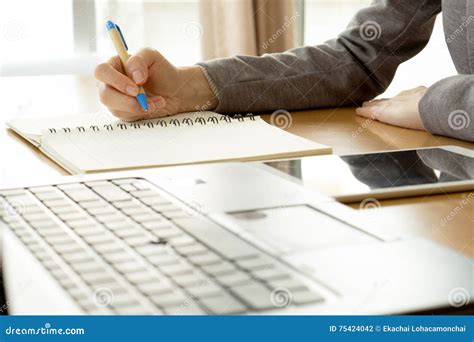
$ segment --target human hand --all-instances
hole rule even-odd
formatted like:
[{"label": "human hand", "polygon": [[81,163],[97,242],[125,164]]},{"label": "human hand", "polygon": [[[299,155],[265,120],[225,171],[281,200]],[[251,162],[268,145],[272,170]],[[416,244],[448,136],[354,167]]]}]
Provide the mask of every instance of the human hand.
[{"label": "human hand", "polygon": [[[210,111],[217,106],[217,101],[200,67],[196,66],[180,68],[174,66],[156,50],[149,48],[145,48],[129,58],[124,69],[118,56],[114,56],[105,63],[100,64],[96,67],[95,76],[98,81],[99,93],[101,101],[117,117],[125,121],[133,121],[161,117],[189,111],[194,111],[204,106]],[[149,109],[147,113],[142,110],[135,97],[139,92],[139,84],[143,86],[147,95]]]},{"label": "human hand", "polygon": [[419,102],[428,89],[425,87],[421,86],[413,89],[404,91],[392,98],[386,99],[375,100],[363,103],[362,107],[356,109],[356,114],[363,117],[401,127],[419,130],[425,130],[425,129],[422,123],[418,107]]}]

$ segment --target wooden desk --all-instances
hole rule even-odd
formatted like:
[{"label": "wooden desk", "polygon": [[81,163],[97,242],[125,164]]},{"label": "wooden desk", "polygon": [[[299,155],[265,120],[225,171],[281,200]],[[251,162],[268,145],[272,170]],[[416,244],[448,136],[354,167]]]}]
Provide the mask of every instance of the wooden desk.
[{"label": "wooden desk", "polygon": [[[394,127],[355,116],[353,108],[335,109],[295,112],[292,116],[292,124],[287,130],[293,133],[318,142],[332,146],[335,154],[342,154],[395,149],[449,145],[455,145],[473,149],[474,144],[452,139],[434,136],[427,133]],[[365,211],[360,214],[370,216],[369,224],[386,233],[401,233],[426,237],[451,247],[466,255],[474,257],[474,201],[461,202],[467,198],[465,192],[441,195],[382,201],[376,216]],[[99,103],[94,80],[90,77],[66,76],[53,76],[49,77],[9,77],[0,79],[0,90],[2,101],[2,110],[0,116],[2,120],[21,115],[58,115],[96,112],[102,108]],[[11,131],[0,130],[0,146],[2,154],[2,163],[0,169],[0,186],[12,179],[17,179],[28,183],[29,180],[47,178],[56,175],[65,175],[64,171]],[[441,224],[448,216],[452,219],[445,225]],[[52,103],[53,94],[56,99],[61,98],[59,103]],[[270,116],[264,116],[268,122]]]}]

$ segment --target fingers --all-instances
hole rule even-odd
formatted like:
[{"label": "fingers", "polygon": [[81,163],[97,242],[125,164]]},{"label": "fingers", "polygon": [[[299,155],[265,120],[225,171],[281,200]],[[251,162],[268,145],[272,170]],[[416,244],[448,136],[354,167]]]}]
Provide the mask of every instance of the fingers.
[{"label": "fingers", "polygon": [[156,50],[149,48],[144,48],[130,58],[127,62],[126,69],[127,73],[133,80],[136,84],[141,85],[147,81],[148,77],[148,71],[151,66],[155,63],[160,55]]},{"label": "fingers", "polygon": [[381,107],[377,106],[369,106],[371,107],[365,106],[367,107],[360,107],[356,109],[356,115],[364,117],[372,120],[377,119],[381,112]]},{"label": "fingers", "polygon": [[95,70],[95,75],[96,79],[108,85],[125,94],[132,96],[136,96],[138,93],[138,86],[128,77],[119,71],[121,69],[120,62],[116,56],[107,62],[98,65]]},{"label": "fingers", "polygon": [[375,100],[368,102],[364,102],[362,106],[356,109],[356,114],[360,116],[375,120],[381,116],[382,115],[389,104],[389,99],[381,99],[379,100]]},{"label": "fingers", "polygon": [[[132,120],[139,116],[143,117],[147,114],[143,111],[135,97],[129,96],[120,92],[113,87],[106,85],[101,85],[99,93],[101,102],[107,106],[110,110],[121,111],[119,112],[129,113],[126,115],[120,116],[121,119],[126,119],[133,118]],[[156,110],[155,102],[149,100],[148,103],[150,113]]]}]

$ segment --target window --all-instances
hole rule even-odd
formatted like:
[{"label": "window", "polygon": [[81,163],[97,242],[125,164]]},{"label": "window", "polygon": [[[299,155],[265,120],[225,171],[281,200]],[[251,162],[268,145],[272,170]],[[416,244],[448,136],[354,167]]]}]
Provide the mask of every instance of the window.
[{"label": "window", "polygon": [[[413,88],[420,85],[430,86],[435,82],[443,78],[457,74],[449,54],[445,40],[444,35],[441,17],[438,17],[431,39],[427,47],[418,55],[400,66],[394,80],[389,88],[383,96],[393,96],[399,93],[401,90]],[[367,0],[305,0],[304,31],[304,45],[315,45],[337,36],[348,24],[353,15],[359,10],[369,5],[373,1]]]},{"label": "window", "polygon": [[161,0],[118,0],[114,1],[100,0],[19,0],[15,1],[2,1],[0,5],[0,43],[3,51],[0,62],[0,75],[24,75],[70,73],[91,73],[96,64],[115,53],[105,29],[105,21],[111,19],[118,23],[123,30],[126,40],[132,51],[144,46],[151,46],[156,48],[178,65],[193,64],[201,59],[200,44],[201,26],[199,25],[198,0],[183,0],[179,1]]}]

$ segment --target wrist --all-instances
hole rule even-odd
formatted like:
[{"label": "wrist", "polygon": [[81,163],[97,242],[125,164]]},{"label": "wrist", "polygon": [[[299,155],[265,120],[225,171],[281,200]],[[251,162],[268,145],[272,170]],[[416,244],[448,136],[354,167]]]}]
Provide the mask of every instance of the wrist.
[{"label": "wrist", "polygon": [[209,84],[208,80],[199,66],[178,68],[180,80],[180,84],[183,84],[179,112],[214,110],[217,107],[218,101],[213,92]]}]

